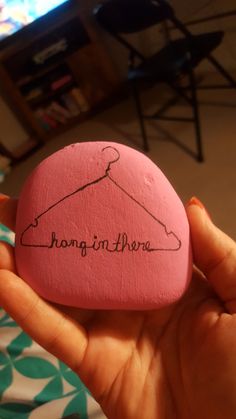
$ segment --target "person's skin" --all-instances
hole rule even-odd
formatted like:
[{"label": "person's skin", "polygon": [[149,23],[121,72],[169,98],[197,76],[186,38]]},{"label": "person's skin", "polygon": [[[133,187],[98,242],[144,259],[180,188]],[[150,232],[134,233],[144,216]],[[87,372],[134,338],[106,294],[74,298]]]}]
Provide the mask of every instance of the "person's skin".
[{"label": "person's skin", "polygon": [[[187,214],[190,223],[195,264],[203,273],[195,269],[190,287],[182,299],[178,302],[161,310],[140,312],[124,311],[89,311],[62,307],[51,304],[42,299],[21,279],[16,274],[12,248],[2,243],[0,247],[0,304],[33,339],[73,369],[84,382],[109,418],[136,419],[236,419],[236,243],[213,225],[204,209],[199,206],[195,199],[187,206]],[[0,220],[14,230],[16,202],[5,198],[0,203]]]}]

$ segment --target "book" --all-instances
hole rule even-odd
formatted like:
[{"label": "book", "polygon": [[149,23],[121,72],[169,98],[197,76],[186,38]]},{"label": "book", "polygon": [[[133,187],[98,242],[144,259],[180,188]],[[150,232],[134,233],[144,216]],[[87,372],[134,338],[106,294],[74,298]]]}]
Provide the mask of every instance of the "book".
[{"label": "book", "polygon": [[36,117],[43,129],[47,130],[46,131],[50,130],[51,127],[50,126],[49,122],[45,120],[44,115],[44,111],[41,109],[37,109],[34,113]]},{"label": "book", "polygon": [[56,120],[48,114],[46,110],[41,108],[39,108],[36,112],[36,114],[47,127],[48,129],[55,128],[59,125],[58,124]]},{"label": "book", "polygon": [[87,112],[90,108],[90,107],[86,98],[80,88],[76,87],[72,89],[71,89],[69,93],[71,94],[71,95],[76,101],[82,112]]},{"label": "book", "polygon": [[25,96],[26,101],[30,101],[43,95],[43,89],[41,88],[37,88],[30,90],[28,94],[26,95]]},{"label": "book", "polygon": [[64,86],[65,85],[69,83],[73,80],[71,74],[68,74],[54,81],[51,85],[51,89],[53,90],[57,90]]},{"label": "book", "polygon": [[62,106],[59,102],[55,101],[54,100],[51,104],[51,109],[53,109],[60,114],[66,118],[70,118],[71,117],[71,113],[70,112],[66,107]]},{"label": "book", "polygon": [[66,124],[67,120],[67,118],[63,115],[55,110],[52,105],[51,103],[45,110],[46,114],[52,119],[57,122],[61,123],[62,124]]},{"label": "book", "polygon": [[59,125],[58,124],[54,118],[50,116],[46,111],[45,113],[44,111],[43,116],[44,121],[48,123],[50,128],[55,128]]},{"label": "book", "polygon": [[73,96],[69,93],[68,93],[61,95],[61,99],[70,113],[72,118],[73,117],[78,116],[80,113],[80,109],[76,101]]}]

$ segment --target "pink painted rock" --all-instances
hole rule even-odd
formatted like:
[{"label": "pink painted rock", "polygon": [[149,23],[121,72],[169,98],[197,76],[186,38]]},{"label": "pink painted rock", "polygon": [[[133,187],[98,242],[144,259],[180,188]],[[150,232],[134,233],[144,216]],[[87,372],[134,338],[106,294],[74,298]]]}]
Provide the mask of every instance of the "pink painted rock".
[{"label": "pink painted rock", "polygon": [[54,302],[76,307],[96,309],[153,309],[167,305],[179,299],[187,288],[191,276],[192,266],[189,226],[183,205],[172,187],[163,174],[152,161],[142,154],[124,145],[107,142],[90,142],[71,145],[57,152],[39,164],[26,181],[19,200],[16,231],[16,246],[15,253],[18,272],[31,287],[44,298]]}]

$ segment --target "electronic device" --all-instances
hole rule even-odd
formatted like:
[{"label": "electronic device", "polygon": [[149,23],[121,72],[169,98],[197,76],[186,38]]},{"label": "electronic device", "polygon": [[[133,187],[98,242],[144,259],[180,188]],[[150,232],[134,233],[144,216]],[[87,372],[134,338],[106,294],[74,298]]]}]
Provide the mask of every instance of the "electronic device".
[{"label": "electronic device", "polygon": [[50,22],[66,11],[70,7],[74,0],[0,0],[0,48],[7,46],[11,42],[15,40],[20,36],[23,38],[29,36],[29,31],[33,35],[38,33],[42,27],[42,25],[50,25]]}]

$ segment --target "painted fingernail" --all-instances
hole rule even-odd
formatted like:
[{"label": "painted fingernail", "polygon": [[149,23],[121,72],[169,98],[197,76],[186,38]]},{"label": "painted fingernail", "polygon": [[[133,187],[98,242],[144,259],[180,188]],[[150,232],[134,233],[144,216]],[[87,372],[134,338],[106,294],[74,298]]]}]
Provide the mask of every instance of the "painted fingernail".
[{"label": "painted fingernail", "polygon": [[194,197],[191,198],[187,204],[187,206],[195,205],[202,209],[203,210],[204,210],[210,220],[211,218],[211,217],[208,211],[204,205],[198,198],[194,196]]}]

